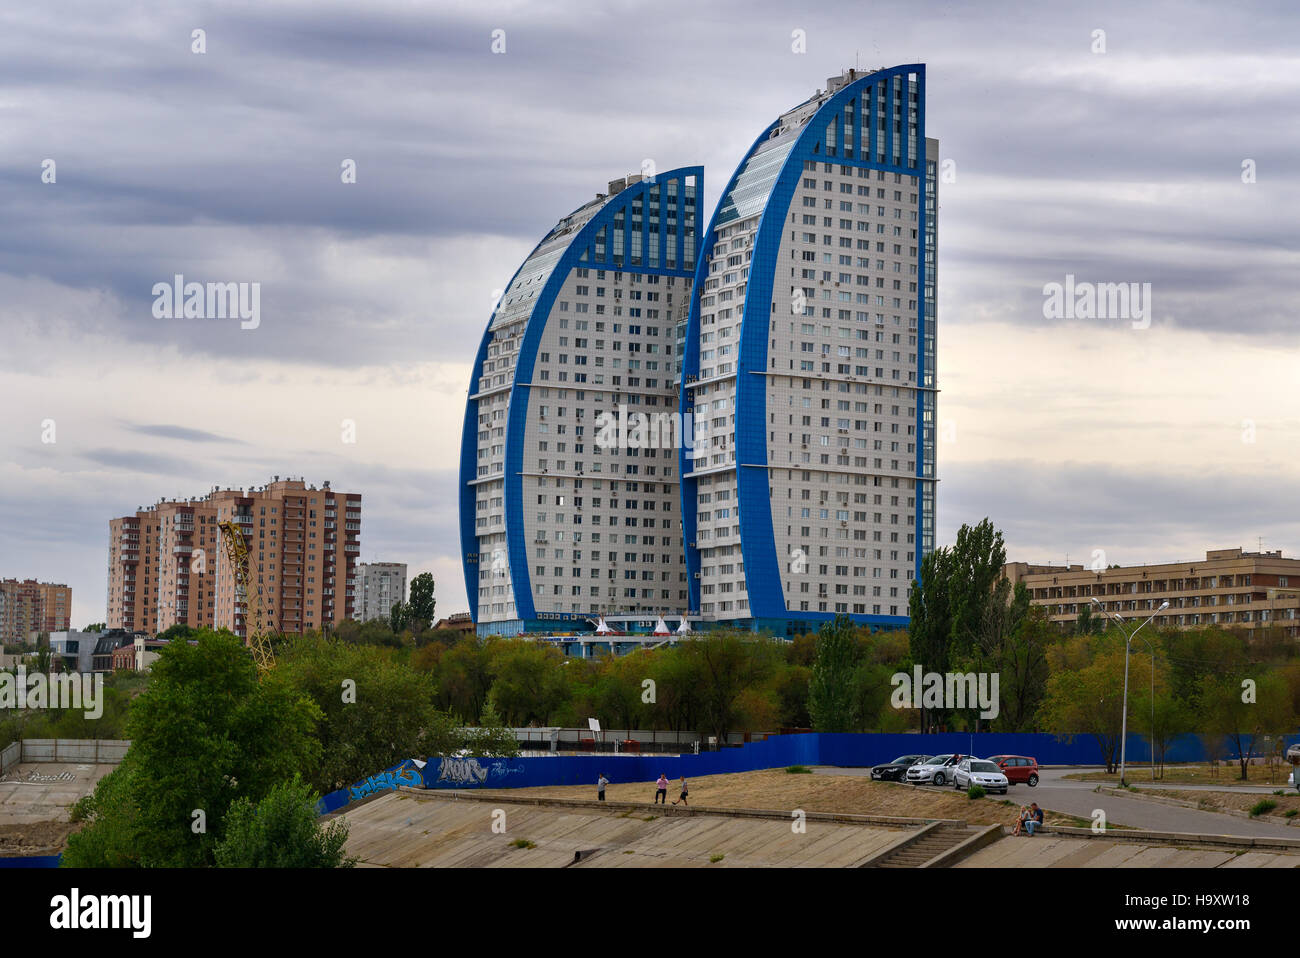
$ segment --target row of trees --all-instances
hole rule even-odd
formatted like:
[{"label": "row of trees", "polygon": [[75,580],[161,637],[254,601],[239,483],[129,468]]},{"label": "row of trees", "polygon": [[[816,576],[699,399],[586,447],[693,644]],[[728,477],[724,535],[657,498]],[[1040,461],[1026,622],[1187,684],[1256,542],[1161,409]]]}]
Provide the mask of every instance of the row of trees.
[{"label": "row of trees", "polygon": [[345,830],[319,827],[313,805],[320,794],[343,787],[407,758],[470,752],[477,755],[517,755],[517,745],[486,699],[476,727],[463,728],[459,717],[436,707],[431,675],[413,669],[398,650],[343,642],[311,635],[280,642],[276,666],[261,679],[243,641],[225,631],[200,630],[162,649],[145,690],[131,702],[124,729],[132,743],[125,759],[73,812],[86,826],[70,837],[63,861],[72,867],[181,867],[254,864],[341,865]]}]

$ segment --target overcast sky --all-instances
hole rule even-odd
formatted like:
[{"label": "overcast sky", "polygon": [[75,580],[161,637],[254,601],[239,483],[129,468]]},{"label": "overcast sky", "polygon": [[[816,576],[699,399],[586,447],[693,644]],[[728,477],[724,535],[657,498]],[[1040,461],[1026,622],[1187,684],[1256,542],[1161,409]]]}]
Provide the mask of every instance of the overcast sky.
[{"label": "overcast sky", "polygon": [[[950,176],[940,185],[938,542],[987,515],[1005,532],[1011,560],[1129,563],[1199,558],[1206,548],[1258,545],[1300,555],[1296,305],[1300,288],[1300,19],[1291,3],[1047,4],[678,3],[306,2],[45,2],[0,11],[0,574],[70,583],[77,626],[105,618],[108,521],[145,503],[293,475],[363,495],[362,560],[394,560],[436,575],[439,614],[466,610],[457,533],[456,463],[470,364],[497,291],[553,222],[649,159],[659,169],[704,164],[707,213],[757,133],[848,65],[928,64],[927,122]],[[260,283],[260,321],[155,318],[153,284],[185,281]],[[1044,318],[1044,285],[1077,282],[1151,284],[1151,320]],[[355,161],[356,183],[342,183],[343,161]],[[342,421],[355,422],[356,442],[344,442]]]}]

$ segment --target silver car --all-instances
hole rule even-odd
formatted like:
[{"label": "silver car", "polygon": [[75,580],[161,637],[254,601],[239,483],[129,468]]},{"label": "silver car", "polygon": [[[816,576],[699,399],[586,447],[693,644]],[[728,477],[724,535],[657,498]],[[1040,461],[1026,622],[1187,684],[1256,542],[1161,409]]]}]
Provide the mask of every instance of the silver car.
[{"label": "silver car", "polygon": [[956,756],[952,754],[944,754],[929,757],[907,769],[906,781],[911,784],[931,784],[941,786],[946,784],[952,780],[953,772],[951,765]]},{"label": "silver car", "polygon": [[953,773],[954,788],[963,790],[975,785],[981,786],[987,791],[1006,794],[1008,790],[1009,780],[997,765],[990,761],[967,758],[958,764]]}]

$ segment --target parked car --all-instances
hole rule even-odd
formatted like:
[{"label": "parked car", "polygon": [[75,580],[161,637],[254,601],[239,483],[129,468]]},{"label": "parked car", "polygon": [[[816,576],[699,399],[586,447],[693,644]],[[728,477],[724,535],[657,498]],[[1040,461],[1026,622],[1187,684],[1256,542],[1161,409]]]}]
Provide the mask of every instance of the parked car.
[{"label": "parked car", "polygon": [[967,789],[972,785],[979,785],[987,791],[1006,794],[1009,784],[1008,778],[993,761],[971,758],[962,760],[953,770],[954,789]]},{"label": "parked car", "polygon": [[952,766],[963,757],[961,755],[945,754],[928,757],[907,769],[906,778],[907,782],[913,784],[930,784],[941,786],[952,781],[953,771]]},{"label": "parked car", "polygon": [[907,769],[918,762],[925,760],[928,756],[921,754],[914,754],[901,756],[888,763],[872,766],[871,771],[872,780],[891,781],[904,781]]},{"label": "parked car", "polygon": [[1040,778],[1038,765],[1035,758],[1026,756],[1007,755],[990,756],[987,760],[997,765],[1006,776],[1010,784],[1026,784],[1034,788],[1038,783]]}]

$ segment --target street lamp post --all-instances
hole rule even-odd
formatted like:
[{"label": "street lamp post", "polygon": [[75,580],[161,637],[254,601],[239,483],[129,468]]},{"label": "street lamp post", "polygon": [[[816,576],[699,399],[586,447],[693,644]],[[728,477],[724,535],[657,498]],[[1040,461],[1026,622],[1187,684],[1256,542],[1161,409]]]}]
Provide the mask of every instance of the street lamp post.
[{"label": "street lamp post", "polygon": [[[1151,622],[1158,614],[1169,606],[1168,600],[1164,601],[1153,614],[1144,621],[1130,634],[1125,630],[1123,617],[1110,613],[1095,596],[1090,600],[1105,614],[1116,622],[1126,639],[1125,670],[1121,738],[1121,763],[1119,785],[1125,786],[1126,763],[1127,707],[1129,660],[1132,640],[1143,627]],[[1152,741],[1154,746],[1154,648],[1148,645],[1152,650]],[[1152,773],[1154,779],[1154,748],[1152,758]]]}]

